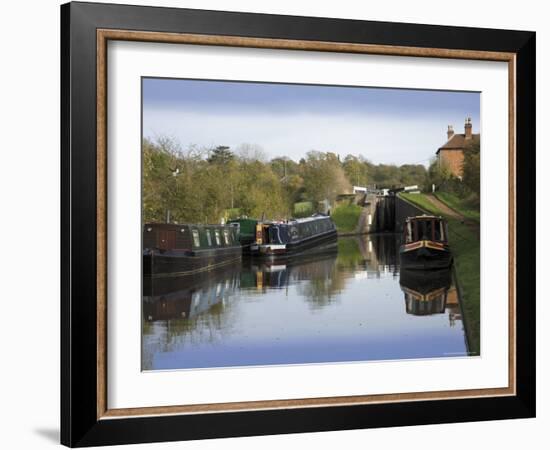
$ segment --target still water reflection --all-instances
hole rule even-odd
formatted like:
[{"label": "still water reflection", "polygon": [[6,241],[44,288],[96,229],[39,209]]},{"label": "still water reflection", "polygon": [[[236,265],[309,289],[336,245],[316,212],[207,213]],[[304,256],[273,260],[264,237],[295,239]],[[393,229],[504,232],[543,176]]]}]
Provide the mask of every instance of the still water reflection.
[{"label": "still water reflection", "polygon": [[338,248],[331,252],[285,262],[267,263],[244,259],[241,265],[190,279],[144,281],[142,367],[147,370],[355,361],[464,356],[467,349],[457,293],[449,271],[425,273],[406,272],[400,273],[398,265],[398,238],[394,235],[372,235],[359,238],[343,238],[338,241]]}]

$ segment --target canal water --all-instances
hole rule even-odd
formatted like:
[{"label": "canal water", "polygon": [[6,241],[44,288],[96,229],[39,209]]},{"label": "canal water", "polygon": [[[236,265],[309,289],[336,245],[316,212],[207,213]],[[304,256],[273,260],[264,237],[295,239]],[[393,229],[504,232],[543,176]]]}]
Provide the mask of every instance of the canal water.
[{"label": "canal water", "polygon": [[391,233],[339,239],[336,250],[292,260],[269,263],[246,259],[239,265],[189,279],[144,281],[142,363],[142,370],[179,369],[284,364],[296,364],[467,356],[467,346],[458,295],[450,271],[425,272],[400,271],[398,264],[399,237]]}]

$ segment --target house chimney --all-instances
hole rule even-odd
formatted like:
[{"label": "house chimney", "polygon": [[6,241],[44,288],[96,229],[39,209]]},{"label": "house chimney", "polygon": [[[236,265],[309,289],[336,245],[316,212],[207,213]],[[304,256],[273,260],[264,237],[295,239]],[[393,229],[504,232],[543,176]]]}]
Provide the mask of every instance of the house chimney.
[{"label": "house chimney", "polygon": [[451,138],[454,134],[453,126],[452,125],[448,125],[447,136],[448,140],[452,139]]},{"label": "house chimney", "polygon": [[471,119],[472,118],[468,117],[465,122],[465,139],[471,139],[472,137],[472,126]]}]

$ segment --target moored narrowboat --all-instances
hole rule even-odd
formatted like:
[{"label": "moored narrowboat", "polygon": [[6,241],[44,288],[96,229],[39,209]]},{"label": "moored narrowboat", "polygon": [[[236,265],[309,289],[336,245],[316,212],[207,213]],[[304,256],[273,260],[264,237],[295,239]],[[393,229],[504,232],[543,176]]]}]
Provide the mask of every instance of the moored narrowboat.
[{"label": "moored narrowboat", "polygon": [[256,225],[256,237],[255,241],[251,246],[251,252],[253,256],[276,258],[294,256],[303,254],[304,252],[323,251],[335,246],[337,242],[337,233],[335,225],[330,216],[317,214],[311,217],[300,219],[292,219],[287,221],[277,222],[258,222]]},{"label": "moored narrowboat", "polygon": [[155,278],[193,275],[199,273],[212,270],[218,267],[240,261],[242,254],[241,246],[237,238],[237,233],[235,227],[227,225],[160,224],[153,223],[144,225],[143,236],[143,275]]},{"label": "moored narrowboat", "polygon": [[400,264],[402,269],[424,270],[443,269],[451,266],[453,259],[448,243],[448,229],[446,221],[442,217],[422,215],[423,216],[410,217],[406,219],[403,232],[403,242],[400,248]]},{"label": "moored narrowboat", "polygon": [[255,243],[256,237],[256,227],[258,223],[258,220],[244,217],[244,218],[233,219],[229,221],[228,220],[228,224],[236,228],[237,232],[237,237],[242,247],[242,251],[244,255],[250,254],[251,246]]}]

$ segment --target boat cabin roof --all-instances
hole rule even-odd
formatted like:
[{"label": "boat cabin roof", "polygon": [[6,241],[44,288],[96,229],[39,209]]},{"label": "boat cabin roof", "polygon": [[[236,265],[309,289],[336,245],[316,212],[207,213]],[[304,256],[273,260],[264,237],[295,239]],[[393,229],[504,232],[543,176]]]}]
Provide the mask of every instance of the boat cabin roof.
[{"label": "boat cabin roof", "polygon": [[430,215],[422,215],[420,216],[409,217],[405,220],[408,222],[408,221],[423,220],[434,220],[432,219],[441,220],[445,220],[444,218],[440,216]]},{"label": "boat cabin roof", "polygon": [[308,217],[296,219],[289,220],[289,223],[305,223],[317,220],[324,219],[330,219],[330,216],[326,215],[322,215],[318,214],[320,215],[315,215]]},{"label": "boat cabin roof", "polygon": [[243,217],[238,217],[240,218],[232,219],[228,220],[227,224],[244,223],[255,223],[260,222],[258,221],[260,220],[251,218]]},{"label": "boat cabin roof", "polygon": [[270,220],[258,221],[257,223],[265,226],[276,225],[293,225],[300,224],[317,221],[322,220],[328,220],[332,221],[331,217],[327,215],[317,214],[319,215],[315,215],[303,218],[293,218],[286,220],[276,221],[278,220]]},{"label": "boat cabin roof", "polygon": [[233,226],[229,224],[190,224],[186,223],[184,224],[162,223],[147,223],[143,225],[146,228],[150,227],[151,228],[163,228],[167,229],[186,228],[200,228],[198,229],[207,228],[233,228]]},{"label": "boat cabin roof", "polygon": [[429,215],[423,215],[421,216],[415,216],[407,218],[403,230],[404,239],[406,244],[419,241],[420,240],[428,240],[442,242],[447,242],[447,224],[445,219],[439,216]]}]

